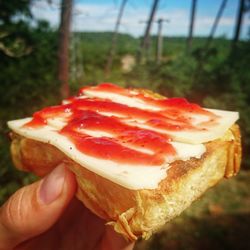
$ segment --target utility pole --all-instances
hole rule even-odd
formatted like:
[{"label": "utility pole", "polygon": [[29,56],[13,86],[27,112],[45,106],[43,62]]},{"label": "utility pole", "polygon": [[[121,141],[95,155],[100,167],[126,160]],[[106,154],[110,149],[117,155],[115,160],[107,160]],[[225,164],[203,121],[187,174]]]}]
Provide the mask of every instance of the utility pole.
[{"label": "utility pole", "polygon": [[192,43],[193,35],[193,31],[195,20],[196,8],[197,4],[197,0],[192,0],[191,14],[190,19],[189,33],[187,41],[187,51],[189,52],[191,51]]},{"label": "utility pole", "polygon": [[220,19],[226,6],[227,2],[227,0],[222,0],[220,7],[217,14],[214,22],[209,36],[207,40],[204,49],[205,47],[205,52],[208,49],[211,42],[213,38],[215,33]]},{"label": "utility pole", "polygon": [[146,52],[146,56],[147,56],[150,43],[150,33],[152,25],[153,20],[157,9],[158,3],[159,5],[159,0],[154,0],[151,10],[150,14],[145,31],[145,33],[142,41],[141,44],[138,57],[138,60],[140,63],[143,57],[145,52]]},{"label": "utility pole", "polygon": [[59,39],[58,60],[58,79],[60,83],[61,88],[61,92],[62,98],[65,98],[69,96],[69,91],[70,93],[69,86],[69,48],[70,32],[70,28],[72,13],[72,8],[73,0],[62,0],[61,3],[61,14],[59,32]]},{"label": "utility pole", "polygon": [[127,0],[122,0],[122,1],[119,12],[115,26],[115,27],[112,39],[110,53],[109,51],[109,56],[108,56],[106,65],[105,70],[105,75],[108,76],[112,67],[113,61],[115,55],[117,42],[118,32],[119,27],[121,22],[121,20],[125,7]]},{"label": "utility pole", "polygon": [[162,56],[163,44],[162,30],[163,26],[163,22],[169,22],[169,20],[167,19],[159,18],[157,21],[158,25],[158,29],[157,46],[157,53],[156,60],[158,65],[161,61]]}]

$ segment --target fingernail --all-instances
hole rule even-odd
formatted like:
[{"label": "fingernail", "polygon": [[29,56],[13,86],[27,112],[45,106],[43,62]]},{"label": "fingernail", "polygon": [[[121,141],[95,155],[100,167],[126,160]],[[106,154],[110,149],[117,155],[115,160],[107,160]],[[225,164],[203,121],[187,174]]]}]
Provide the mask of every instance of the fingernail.
[{"label": "fingernail", "polygon": [[42,182],[40,189],[40,198],[43,203],[47,205],[51,203],[57,199],[61,193],[62,191],[65,178],[65,168],[63,165],[59,165],[61,166],[56,167]]}]

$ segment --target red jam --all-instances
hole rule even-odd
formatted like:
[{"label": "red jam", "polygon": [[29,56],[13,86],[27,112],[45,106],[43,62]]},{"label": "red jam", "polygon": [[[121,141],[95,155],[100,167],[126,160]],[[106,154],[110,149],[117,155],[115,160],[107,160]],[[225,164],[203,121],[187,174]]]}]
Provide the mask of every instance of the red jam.
[{"label": "red jam", "polygon": [[105,137],[92,137],[88,135],[81,132],[74,131],[70,126],[68,126],[62,129],[61,133],[66,136],[74,143],[78,150],[88,155],[100,158],[107,160],[110,160],[122,163],[130,164],[147,165],[162,165],[164,162],[164,158],[160,155],[155,154],[151,155],[149,154],[143,153],[139,151],[131,149],[123,145],[118,141],[114,139]]},{"label": "red jam", "polygon": [[[80,90],[80,94],[83,95],[85,90],[90,89],[96,91],[110,92],[133,97],[134,95],[144,101],[150,99],[149,103],[158,107],[163,107],[158,111],[144,110],[134,107],[130,107],[124,104],[116,103],[106,99],[92,98],[81,96],[67,99],[67,104],[45,108],[35,113],[32,120],[24,126],[36,128],[47,124],[47,120],[53,118],[59,118],[68,123],[59,132],[73,142],[77,149],[87,155],[103,159],[110,160],[126,164],[147,165],[160,165],[164,163],[166,157],[170,157],[176,154],[175,150],[170,143],[171,138],[166,135],[167,131],[181,131],[200,130],[200,128],[193,125],[189,113],[206,115],[214,120],[214,115],[195,104],[188,103],[185,99],[179,98],[166,98],[158,100],[153,98],[142,96],[139,94],[131,93],[129,89],[125,89],[111,84],[106,83],[93,87],[85,87]],[[109,136],[90,136],[87,131],[105,132]],[[136,126],[138,120],[143,124],[149,128],[147,129]],[[165,134],[150,130],[150,128],[159,129]],[[137,148],[142,148],[148,150],[141,152]],[[100,112],[110,113],[109,116],[101,114]],[[136,125],[129,125],[129,122]]]},{"label": "red jam", "polygon": [[170,108],[178,109],[179,112],[187,112],[206,115],[213,116],[215,115],[210,112],[205,110],[198,105],[193,103],[189,103],[185,98],[168,98],[164,97],[160,99],[158,98],[154,98],[148,95],[146,95],[141,91],[130,89],[126,89],[118,86],[111,83],[103,83],[96,86],[90,87],[84,87],[80,89],[79,94],[80,95],[84,95],[85,90],[89,90],[98,92],[102,92],[113,93],[118,94],[124,96],[137,98],[144,101],[148,104],[168,110]]},{"label": "red jam", "polygon": [[71,116],[71,121],[69,121],[67,126],[62,129],[62,133],[72,131],[79,133],[81,133],[81,130],[85,129],[93,131],[101,131],[106,132],[112,135],[112,138],[114,138],[122,144],[126,144],[131,145],[137,147],[143,147],[151,150],[155,153],[159,153],[159,152],[167,154],[174,154],[175,152],[171,145],[168,142],[172,140],[169,137],[150,130],[138,128],[139,127],[127,125],[115,117],[109,117],[105,116],[93,111],[80,111]]},{"label": "red jam", "polygon": [[166,122],[166,123],[177,124],[181,125],[184,130],[186,127],[190,128],[189,124],[191,121],[183,116],[181,111],[178,112],[178,116],[168,115],[166,111],[164,115],[163,116],[164,111],[151,111],[139,109],[134,107],[130,107],[126,105],[113,102],[112,102],[108,100],[92,99],[87,98],[83,99],[75,99],[71,104],[72,106],[77,108],[81,110],[91,110],[101,112],[106,112],[118,115],[120,115],[125,119],[138,119],[146,121],[153,119],[159,119]]}]

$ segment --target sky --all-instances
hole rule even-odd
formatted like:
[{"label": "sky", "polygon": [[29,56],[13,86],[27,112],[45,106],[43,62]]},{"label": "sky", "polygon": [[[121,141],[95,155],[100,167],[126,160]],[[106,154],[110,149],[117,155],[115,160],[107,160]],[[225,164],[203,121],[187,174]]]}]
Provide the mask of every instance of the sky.
[{"label": "sky", "polygon": [[[75,31],[113,31],[114,27],[122,0],[74,0],[73,15],[71,29]],[[163,36],[187,36],[189,27],[191,0],[160,0],[155,19],[162,18],[170,21],[163,24]],[[148,18],[153,0],[127,0],[119,32],[131,34],[136,37],[143,35],[145,30],[145,22]],[[194,32],[194,36],[208,36],[214,21],[217,12],[222,0],[197,0],[197,6]],[[37,19],[46,19],[53,27],[58,28],[60,7],[60,0],[52,0],[52,4],[48,4],[48,1],[42,0],[34,0],[32,7],[33,16]],[[218,27],[216,32],[216,36],[224,36],[228,38],[232,38],[234,31],[235,23],[238,7],[239,0],[228,0]],[[241,33],[241,38],[248,38],[250,23],[250,15],[246,13],[243,23],[243,27]],[[155,22],[152,28],[151,34],[157,34],[157,23]]]}]

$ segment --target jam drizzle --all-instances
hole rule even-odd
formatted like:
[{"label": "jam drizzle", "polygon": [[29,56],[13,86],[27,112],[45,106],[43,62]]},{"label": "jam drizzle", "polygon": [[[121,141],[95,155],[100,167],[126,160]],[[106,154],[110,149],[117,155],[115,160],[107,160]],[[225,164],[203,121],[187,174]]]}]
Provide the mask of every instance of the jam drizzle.
[{"label": "jam drizzle", "polygon": [[[103,83],[96,86],[89,87],[85,87],[81,88],[78,94],[78,96],[84,95],[86,90],[88,90],[96,92],[102,92],[120,94],[118,95],[135,98],[143,101],[148,104],[151,104],[156,107],[162,108],[162,110],[168,111],[169,108],[173,108],[179,112],[187,112],[210,116],[215,116],[214,114],[204,109],[198,105],[193,103],[188,102],[185,98],[171,98],[163,97],[163,95],[160,99],[158,93],[157,95],[153,93],[149,95],[142,89],[143,90],[137,89],[126,89],[118,86],[111,83]],[[158,96],[156,97],[158,98],[154,98],[154,95]]]},{"label": "jam drizzle", "polygon": [[[158,100],[145,95],[142,98],[142,93],[119,87],[112,84],[105,83],[94,87],[87,87],[80,89],[80,96],[70,98],[65,101],[66,104],[45,108],[35,113],[32,120],[24,125],[25,127],[36,128],[47,125],[49,119],[58,118],[62,119],[66,124],[58,133],[67,137],[76,147],[80,151],[85,154],[99,158],[127,164],[154,166],[162,165],[166,159],[175,156],[176,152],[171,143],[171,137],[167,135],[168,131],[190,131],[204,130],[204,127],[194,126],[192,115],[202,115],[208,117],[208,122],[216,119],[215,115],[195,104],[191,104],[182,98],[164,98]],[[140,98],[148,101],[152,104],[162,108],[158,111],[144,110],[118,103],[113,102],[107,99],[93,98],[89,98],[83,95],[86,89],[91,89],[95,91],[111,92],[132,97]],[[111,136],[89,136],[88,131],[97,132],[106,132]],[[141,128],[138,122],[148,126],[149,129]],[[157,132],[151,129],[161,129],[164,133]],[[146,150],[148,151],[140,151],[140,147]],[[136,125],[129,125],[131,121]]]}]

